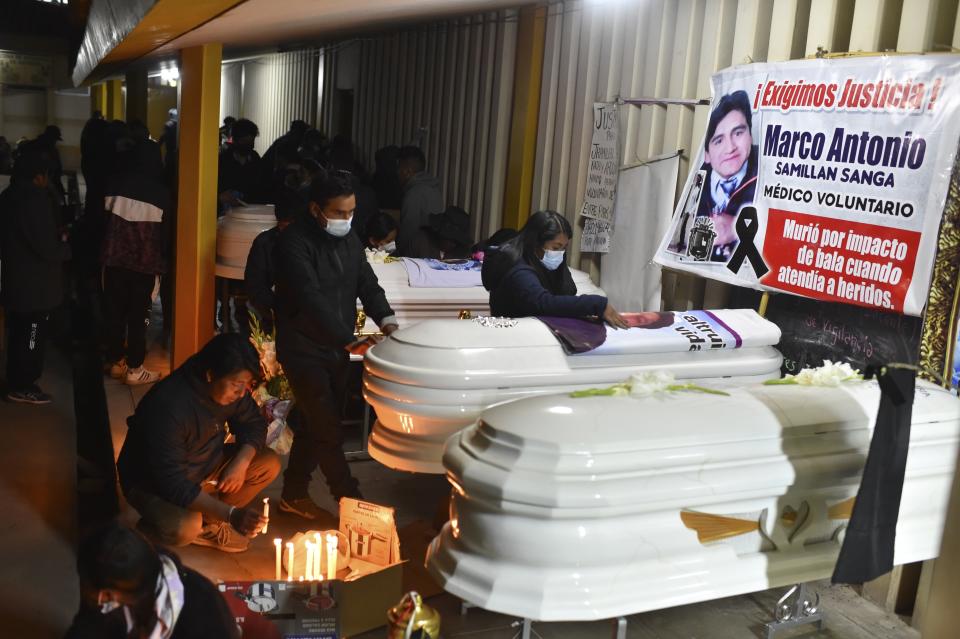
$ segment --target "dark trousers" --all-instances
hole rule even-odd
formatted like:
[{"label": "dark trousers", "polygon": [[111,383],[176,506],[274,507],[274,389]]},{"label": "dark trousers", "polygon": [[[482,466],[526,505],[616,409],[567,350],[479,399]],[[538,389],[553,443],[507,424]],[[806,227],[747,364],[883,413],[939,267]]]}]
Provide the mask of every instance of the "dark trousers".
[{"label": "dark trousers", "polygon": [[42,374],[44,361],[44,346],[47,336],[50,311],[21,312],[6,310],[7,330],[7,372],[8,391],[30,391]]},{"label": "dark trousers", "polygon": [[104,270],[104,295],[108,310],[106,318],[107,354],[109,361],[118,361],[126,355],[128,368],[136,368],[142,365],[146,351],[146,329],[151,303],[151,295],[154,287],[155,275],[136,272],[123,268],[107,266]]},{"label": "dark trousers", "polygon": [[296,499],[306,496],[311,475],[318,466],[323,473],[333,498],[358,495],[358,483],[351,473],[343,448],[342,409],[345,396],[349,357],[346,351],[339,352],[331,351],[319,357],[286,356],[281,362],[292,388],[299,413],[299,427],[296,431],[284,477],[283,495],[285,499]]},{"label": "dark trousers", "polygon": [[[191,543],[201,532],[204,523],[202,513],[182,508],[136,486],[125,490],[126,499],[138,511],[142,519],[139,525],[148,535],[164,545],[181,546]],[[236,454],[236,447],[228,444],[224,458],[217,468],[201,485],[203,491],[214,495],[221,501],[232,506],[245,507],[276,478],[280,469],[280,461],[275,452],[268,448],[261,449],[250,462],[242,487],[234,493],[220,493],[209,481],[218,480],[223,471]]]}]

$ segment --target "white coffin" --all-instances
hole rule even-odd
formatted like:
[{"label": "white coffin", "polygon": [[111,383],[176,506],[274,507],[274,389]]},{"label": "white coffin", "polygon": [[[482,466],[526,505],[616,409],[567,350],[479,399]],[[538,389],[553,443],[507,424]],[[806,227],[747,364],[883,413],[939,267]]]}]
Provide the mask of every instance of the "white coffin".
[{"label": "white coffin", "polygon": [[[472,316],[489,315],[489,292],[481,286],[465,288],[418,288],[410,287],[406,270],[400,261],[385,263],[375,263],[371,265],[390,304],[396,314],[401,327],[406,327],[426,319],[456,319],[462,311],[469,311]],[[580,294],[591,294],[606,295],[602,290],[593,284],[587,273],[576,269],[570,269],[574,281]],[[368,319],[364,328],[364,332],[377,332],[378,328],[372,320]]]},{"label": "white coffin", "polygon": [[[729,397],[682,392],[643,398],[545,396],[510,403],[487,410],[478,424],[452,436],[443,457],[453,489],[450,521],[428,549],[427,566],[447,591],[489,610],[539,620],[593,620],[703,601],[831,576],[866,457],[879,400],[877,383],[863,382],[836,388],[758,385],[730,391]],[[960,423],[960,401],[949,392],[918,381],[905,483],[896,538],[896,565],[937,557],[956,458]]]},{"label": "white coffin", "polygon": [[364,395],[378,416],[369,440],[369,452],[375,459],[389,467],[404,471],[443,474],[442,449],[449,436],[473,423],[484,409],[507,400],[619,383],[642,370],[668,370],[679,379],[742,384],[778,377],[783,357],[771,346],[779,341],[779,329],[750,310],[725,311],[740,314],[770,337],[764,345],[730,350],[608,355],[567,355],[545,324],[533,318],[523,318],[510,328],[484,327],[472,321],[429,321],[395,332],[390,339],[372,348],[365,357]]},{"label": "white coffin", "polygon": [[217,222],[216,275],[223,278],[242,280],[249,251],[254,239],[262,232],[274,227],[277,223],[273,205],[247,205],[249,206],[229,209]]}]

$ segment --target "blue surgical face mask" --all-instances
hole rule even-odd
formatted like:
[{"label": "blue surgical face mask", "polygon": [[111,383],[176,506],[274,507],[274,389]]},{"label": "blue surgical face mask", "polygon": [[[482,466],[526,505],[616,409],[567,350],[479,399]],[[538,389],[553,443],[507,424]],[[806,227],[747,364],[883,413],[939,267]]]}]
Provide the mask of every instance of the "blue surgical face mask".
[{"label": "blue surgical face mask", "polygon": [[380,250],[389,253],[393,253],[396,249],[396,241],[391,241],[391,242],[384,244],[380,247]]},{"label": "blue surgical face mask", "polygon": [[118,601],[110,600],[103,601],[102,597],[98,597],[98,604],[101,614],[108,614],[120,608],[122,604]]},{"label": "blue surgical face mask", "polygon": [[351,230],[352,217],[347,219],[336,219],[332,220],[323,216],[326,223],[325,230],[331,235],[338,238],[346,236]]},{"label": "blue surgical face mask", "polygon": [[565,250],[554,251],[545,249],[543,258],[541,258],[541,262],[546,269],[552,271],[556,270],[562,263],[565,255]]}]

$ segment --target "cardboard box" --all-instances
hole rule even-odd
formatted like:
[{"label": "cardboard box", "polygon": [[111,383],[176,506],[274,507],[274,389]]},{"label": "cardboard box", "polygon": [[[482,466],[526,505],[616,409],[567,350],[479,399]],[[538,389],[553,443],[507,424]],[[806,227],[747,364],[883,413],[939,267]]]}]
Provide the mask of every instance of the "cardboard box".
[{"label": "cardboard box", "polygon": [[220,583],[219,588],[242,631],[244,639],[340,639],[362,633],[386,624],[386,610],[396,604],[402,596],[403,565],[399,550],[399,538],[394,521],[393,509],[344,497],[340,505],[340,530],[350,541],[351,556],[347,567],[339,566],[338,579],[325,581],[299,581],[302,563],[298,561],[293,580],[232,581]]}]

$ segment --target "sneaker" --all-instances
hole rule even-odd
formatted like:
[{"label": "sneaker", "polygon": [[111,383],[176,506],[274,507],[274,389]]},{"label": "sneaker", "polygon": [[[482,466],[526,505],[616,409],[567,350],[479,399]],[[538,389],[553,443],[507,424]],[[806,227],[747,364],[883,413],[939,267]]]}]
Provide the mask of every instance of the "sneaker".
[{"label": "sneaker", "polygon": [[107,367],[107,371],[110,377],[118,380],[123,379],[127,372],[128,368],[125,359],[121,359],[117,361],[108,363]]},{"label": "sneaker", "polygon": [[7,400],[13,402],[40,405],[52,403],[52,397],[37,387],[29,389],[20,391],[9,391],[6,395]]},{"label": "sneaker", "polygon": [[285,511],[309,520],[315,520],[325,516],[329,516],[328,512],[322,509],[308,497],[293,499],[281,498],[279,507],[281,511]]},{"label": "sneaker", "polygon": [[162,375],[158,372],[149,371],[142,366],[130,369],[126,371],[125,383],[128,385],[140,385],[153,383],[158,381]]},{"label": "sneaker", "polygon": [[195,545],[211,547],[224,552],[237,553],[247,551],[249,544],[249,538],[236,531],[230,524],[223,522],[204,525],[200,533],[191,543]]}]

